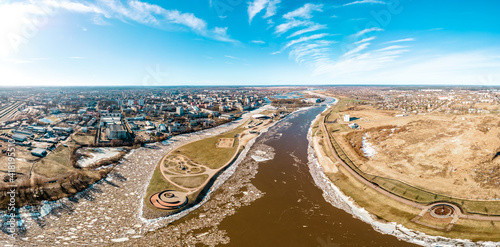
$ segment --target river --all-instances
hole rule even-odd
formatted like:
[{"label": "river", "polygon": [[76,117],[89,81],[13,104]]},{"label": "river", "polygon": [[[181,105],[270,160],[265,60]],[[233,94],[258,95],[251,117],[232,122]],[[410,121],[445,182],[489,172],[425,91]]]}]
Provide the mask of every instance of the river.
[{"label": "river", "polygon": [[251,183],[265,194],[265,195],[248,206],[240,208],[235,214],[227,218],[220,224],[220,228],[227,230],[231,246],[323,246],[327,247],[342,246],[416,246],[399,240],[396,237],[382,234],[374,230],[371,225],[354,218],[351,214],[336,208],[325,200],[320,189],[316,185],[309,171],[307,155],[308,144],[307,133],[311,122],[325,107],[317,107],[297,113],[271,129],[257,140],[256,147],[260,143],[271,146],[275,153],[274,159],[259,164],[258,173]]}]

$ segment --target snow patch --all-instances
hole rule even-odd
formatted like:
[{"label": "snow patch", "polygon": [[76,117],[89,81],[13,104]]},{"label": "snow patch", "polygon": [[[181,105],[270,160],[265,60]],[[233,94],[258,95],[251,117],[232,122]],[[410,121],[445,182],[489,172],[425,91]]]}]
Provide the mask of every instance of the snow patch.
[{"label": "snow patch", "polygon": [[367,133],[363,136],[362,141],[362,150],[364,154],[365,157],[373,157],[377,152],[374,146],[367,140],[369,137],[369,135]]}]

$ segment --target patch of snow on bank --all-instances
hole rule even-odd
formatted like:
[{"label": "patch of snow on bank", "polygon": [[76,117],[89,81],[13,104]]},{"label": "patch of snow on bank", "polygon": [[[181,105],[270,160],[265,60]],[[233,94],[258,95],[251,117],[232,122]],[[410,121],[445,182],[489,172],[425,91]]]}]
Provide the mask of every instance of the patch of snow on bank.
[{"label": "patch of snow on bank", "polygon": [[120,154],[120,149],[118,148],[85,148],[82,150],[77,151],[88,155],[88,157],[85,157],[81,159],[77,162],[80,167],[87,167],[99,161],[110,158],[114,157]]},{"label": "patch of snow on bank", "polygon": [[373,157],[377,152],[374,146],[367,140],[369,137],[369,135],[367,134],[365,134],[362,139],[362,150],[366,158],[367,157]]}]

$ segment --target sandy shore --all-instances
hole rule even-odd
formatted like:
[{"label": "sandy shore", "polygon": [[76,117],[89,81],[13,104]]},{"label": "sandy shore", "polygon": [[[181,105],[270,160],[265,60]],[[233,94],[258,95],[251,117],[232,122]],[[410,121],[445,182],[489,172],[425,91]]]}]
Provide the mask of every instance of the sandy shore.
[{"label": "sandy shore", "polygon": [[[424,246],[500,246],[499,242],[473,242],[469,240],[444,238],[446,237],[433,236],[407,228],[402,225],[392,222],[387,223],[376,220],[376,217],[360,206],[351,198],[347,196],[337,187],[333,184],[329,178],[325,175],[325,171],[331,170],[331,164],[325,161],[322,151],[318,156],[315,150],[318,149],[312,136],[312,129],[313,123],[319,119],[321,115],[318,115],[309,128],[308,137],[309,142],[308,155],[308,165],[313,178],[317,186],[322,189],[324,198],[335,207],[342,209],[357,218],[371,225],[377,231],[384,234],[389,234],[394,236],[401,240]],[[319,97],[325,97],[324,95],[318,94],[313,94]]]}]

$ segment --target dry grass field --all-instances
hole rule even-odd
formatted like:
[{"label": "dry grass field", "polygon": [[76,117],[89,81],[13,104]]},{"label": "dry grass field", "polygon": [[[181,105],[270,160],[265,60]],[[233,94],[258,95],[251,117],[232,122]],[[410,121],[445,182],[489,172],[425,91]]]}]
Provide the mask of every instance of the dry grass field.
[{"label": "dry grass field", "polygon": [[[392,112],[379,112],[368,105],[359,105],[356,101],[339,97],[340,102],[331,109],[331,113],[322,113],[326,118],[325,124],[332,139],[332,146],[340,158],[354,171],[381,188],[397,196],[425,205],[435,202],[443,201],[459,205],[464,213],[475,215],[500,215],[500,200],[465,200],[459,199],[477,195],[473,193],[466,195],[454,192],[457,187],[463,191],[474,186],[480,191],[486,191],[483,196],[487,199],[499,198],[498,179],[497,159],[500,118],[492,115],[454,115],[434,114],[400,117],[395,117]],[[434,235],[455,238],[498,241],[498,221],[459,219],[450,232],[444,229],[450,219],[435,219],[426,214],[416,222],[412,221],[421,210],[395,200],[377,191],[358,180],[342,166],[337,166],[337,171],[329,169],[331,163],[321,159],[321,156],[333,157],[321,143],[321,139],[325,136],[316,123],[312,125],[314,146],[322,147],[316,153],[320,162],[331,181],[359,205],[383,221],[396,222],[412,229]],[[342,117],[347,111],[362,128],[353,131],[342,121]],[[452,180],[460,179],[459,175],[466,176],[467,184],[455,185]],[[477,146],[463,154],[459,152],[467,149],[463,147],[467,141]],[[365,156],[364,150],[367,146],[373,149],[370,155]],[[397,163],[405,163],[404,170]],[[439,168],[447,173],[433,171]],[[449,160],[453,168],[447,163],[440,163]],[[448,168],[444,169],[442,164],[448,164]]]},{"label": "dry grass field", "polygon": [[[363,129],[342,134],[343,146],[349,146],[348,154],[358,165],[360,169],[367,173],[399,180],[431,191],[468,199],[485,199],[500,198],[500,123],[500,118],[492,115],[455,115],[433,114],[404,117],[397,118],[386,111],[380,112],[365,106],[364,110],[349,112],[352,117],[361,117],[356,121]],[[367,147],[371,148],[371,155],[366,154]]]}]

